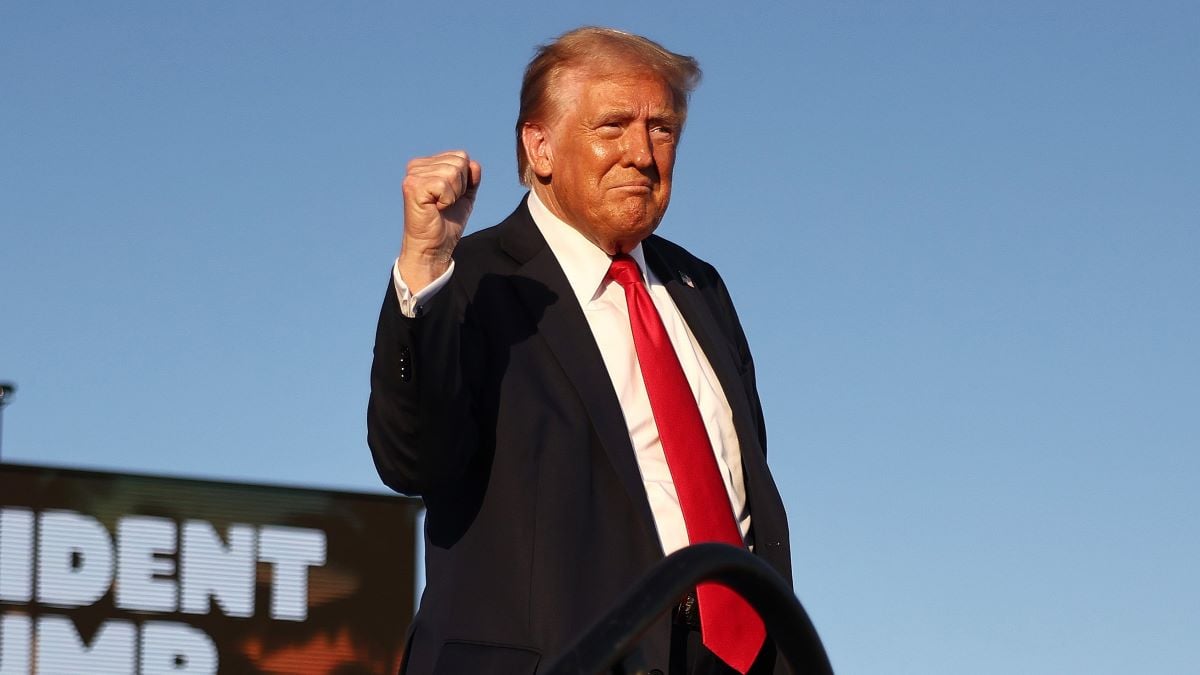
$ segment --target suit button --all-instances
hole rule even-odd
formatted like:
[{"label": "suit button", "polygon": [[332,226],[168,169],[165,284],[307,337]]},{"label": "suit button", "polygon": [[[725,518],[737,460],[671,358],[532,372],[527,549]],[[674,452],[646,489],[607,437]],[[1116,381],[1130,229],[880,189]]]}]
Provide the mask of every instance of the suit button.
[{"label": "suit button", "polygon": [[402,382],[407,382],[411,381],[412,374],[411,353],[409,347],[401,347],[397,364],[399,376]]}]

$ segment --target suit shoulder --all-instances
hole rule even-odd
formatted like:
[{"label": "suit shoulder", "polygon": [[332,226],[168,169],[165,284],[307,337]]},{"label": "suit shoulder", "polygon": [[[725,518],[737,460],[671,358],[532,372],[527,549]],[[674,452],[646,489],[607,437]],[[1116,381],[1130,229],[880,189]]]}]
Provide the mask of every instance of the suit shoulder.
[{"label": "suit shoulder", "polygon": [[502,254],[501,235],[501,225],[495,225],[467,234],[458,243],[454,250],[453,257],[456,262],[456,274],[484,273],[501,269],[508,258]]},{"label": "suit shoulder", "polygon": [[693,254],[683,247],[658,235],[652,235],[644,241],[643,246],[650,249],[664,261],[669,266],[679,270],[686,270],[691,274],[699,274],[719,279],[719,274],[713,265]]},{"label": "suit shoulder", "polygon": [[468,234],[462,237],[455,250],[456,255],[459,251],[465,251],[474,253],[484,250],[493,249],[498,246],[500,224],[496,224]]},{"label": "suit shoulder", "polygon": [[498,257],[510,260],[519,260],[530,255],[530,251],[535,250],[540,238],[523,200],[512,213],[498,224],[471,233],[463,237],[455,248],[454,257],[456,261],[466,262],[470,265],[480,264],[486,267],[496,264]]}]

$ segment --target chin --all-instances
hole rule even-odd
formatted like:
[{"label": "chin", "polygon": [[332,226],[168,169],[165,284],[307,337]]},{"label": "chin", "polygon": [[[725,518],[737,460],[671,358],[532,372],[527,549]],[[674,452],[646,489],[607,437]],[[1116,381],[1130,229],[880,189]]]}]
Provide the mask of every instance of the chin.
[{"label": "chin", "polygon": [[633,204],[628,204],[612,213],[609,219],[613,230],[632,233],[643,232],[647,235],[656,228],[664,212],[652,205],[640,200]]}]

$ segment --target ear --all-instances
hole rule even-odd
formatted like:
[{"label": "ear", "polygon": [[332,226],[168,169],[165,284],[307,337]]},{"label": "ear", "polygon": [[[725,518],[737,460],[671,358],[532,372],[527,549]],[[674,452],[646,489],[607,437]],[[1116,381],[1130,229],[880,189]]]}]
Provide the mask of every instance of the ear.
[{"label": "ear", "polygon": [[553,153],[548,131],[544,126],[533,122],[526,122],[522,128],[522,139],[528,163],[536,176],[543,179],[549,178],[552,174],[553,164]]}]

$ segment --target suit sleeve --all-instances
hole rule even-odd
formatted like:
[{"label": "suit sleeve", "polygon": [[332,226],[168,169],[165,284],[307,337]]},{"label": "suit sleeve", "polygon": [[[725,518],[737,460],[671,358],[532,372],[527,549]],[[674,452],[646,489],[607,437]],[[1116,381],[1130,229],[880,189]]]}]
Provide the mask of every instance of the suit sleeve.
[{"label": "suit sleeve", "polygon": [[478,437],[478,425],[473,414],[474,387],[471,379],[481,373],[483,352],[469,324],[465,293],[455,277],[425,307],[421,317],[409,318],[402,314],[393,284],[389,281],[377,328],[371,376],[371,393],[367,414],[367,437],[378,473],[387,486],[407,495],[424,495],[460,478],[473,457]]}]

